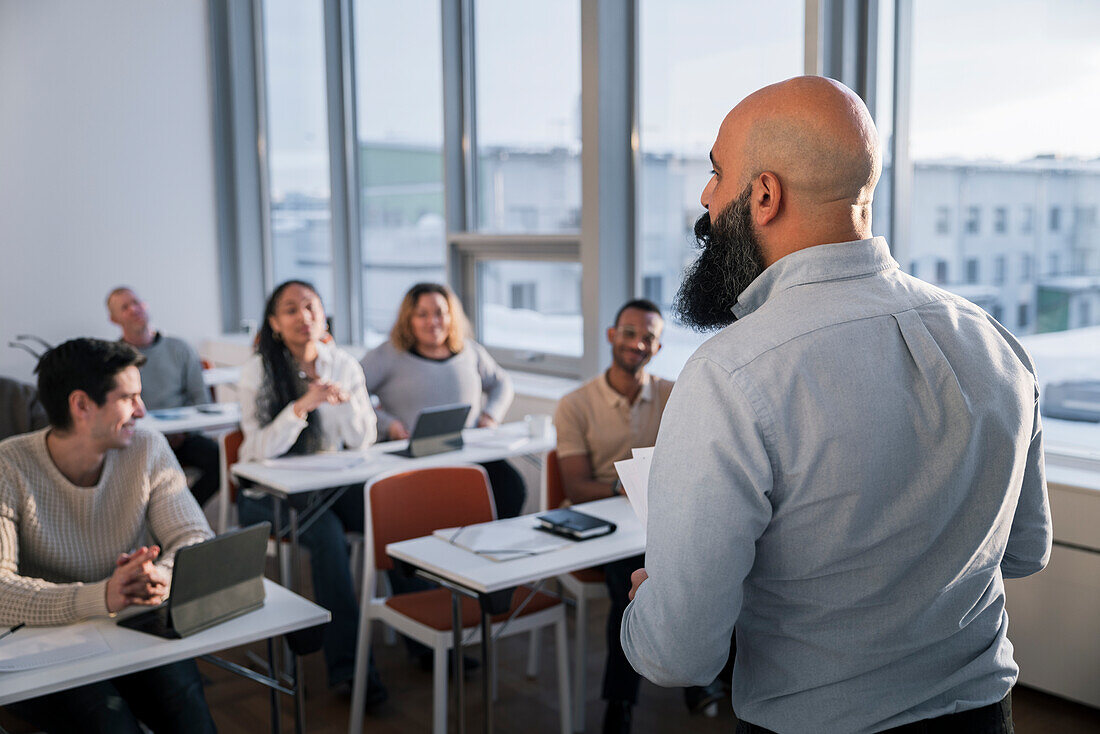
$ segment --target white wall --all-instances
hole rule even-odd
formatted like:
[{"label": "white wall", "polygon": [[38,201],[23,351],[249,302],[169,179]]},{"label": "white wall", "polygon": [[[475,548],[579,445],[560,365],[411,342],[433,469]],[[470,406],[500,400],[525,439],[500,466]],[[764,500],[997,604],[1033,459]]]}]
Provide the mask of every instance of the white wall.
[{"label": "white wall", "polygon": [[74,336],[117,337],[117,329],[107,321],[103,298],[117,284],[132,284],[148,302],[157,327],[195,343],[220,332],[213,166],[213,149],[206,4],[203,0],[0,0],[0,374],[32,380],[32,357],[6,346],[17,333],[32,333],[55,343]]}]

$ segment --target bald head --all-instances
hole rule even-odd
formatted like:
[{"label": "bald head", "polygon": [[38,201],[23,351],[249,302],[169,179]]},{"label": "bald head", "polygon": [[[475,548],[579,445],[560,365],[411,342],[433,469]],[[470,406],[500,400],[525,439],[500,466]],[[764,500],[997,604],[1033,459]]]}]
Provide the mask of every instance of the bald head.
[{"label": "bald head", "polygon": [[704,202],[714,215],[752,184],[755,198],[771,192],[774,211],[766,212],[763,222],[754,209],[757,227],[773,224],[772,236],[780,230],[795,250],[808,245],[869,237],[873,191],[882,169],[877,132],[864,102],[847,87],[831,79],[807,76],[794,78],[762,88],[745,98],[725,117],[711,154],[717,174],[704,193]]},{"label": "bald head", "polygon": [[773,170],[792,192],[804,197],[809,204],[840,203],[870,205],[873,191],[881,171],[877,132],[868,110],[860,98],[839,82],[821,77],[797,77],[762,89],[749,96],[731,112],[727,120],[736,115],[744,117],[747,123],[744,141],[745,171],[750,178],[766,170]]}]

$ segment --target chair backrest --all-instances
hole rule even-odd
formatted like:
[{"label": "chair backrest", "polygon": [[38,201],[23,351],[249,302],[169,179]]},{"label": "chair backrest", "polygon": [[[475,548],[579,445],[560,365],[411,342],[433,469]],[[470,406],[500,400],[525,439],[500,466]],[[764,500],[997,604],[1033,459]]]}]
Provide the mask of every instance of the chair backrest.
[{"label": "chair backrest", "polygon": [[224,434],[221,438],[223,449],[223,464],[222,469],[225,480],[229,489],[230,499],[235,502],[238,485],[229,468],[238,461],[240,447],[243,442],[243,433],[239,428]]},{"label": "chair backrest", "polygon": [[37,398],[37,391],[35,387],[6,377],[0,377],[0,440],[12,436],[43,428],[49,423],[44,408]]},{"label": "chair backrest", "polygon": [[544,510],[556,509],[562,505],[565,500],[565,496],[558,457],[556,450],[552,450],[546,454],[545,463],[545,499]]},{"label": "chair backrest", "polygon": [[383,571],[393,567],[392,561],[385,553],[386,544],[427,535],[438,529],[488,522],[495,519],[495,511],[487,475],[480,465],[427,468],[393,474],[373,480],[367,485],[367,530],[371,535],[374,567]]}]

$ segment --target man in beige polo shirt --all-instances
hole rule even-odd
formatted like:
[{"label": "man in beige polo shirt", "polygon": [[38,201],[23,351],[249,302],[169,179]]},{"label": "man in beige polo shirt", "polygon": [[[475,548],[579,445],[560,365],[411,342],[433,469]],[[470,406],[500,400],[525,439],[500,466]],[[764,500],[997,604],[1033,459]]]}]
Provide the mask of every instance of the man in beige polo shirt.
[{"label": "man in beige polo shirt", "polygon": [[[632,448],[653,446],[655,442],[663,411],[674,383],[647,373],[644,367],[661,348],[660,339],[664,324],[659,308],[649,300],[637,299],[622,305],[607,336],[612,348],[612,365],[607,371],[560,399],[555,416],[558,458],[566,497],[575,504],[611,496],[620,493],[614,462],[630,457]],[[628,732],[640,679],[623,654],[620,639],[621,618],[628,603],[631,573],[644,565],[644,556],[635,556],[603,566],[611,602],[607,628],[608,651],[602,697],[608,702],[602,731],[618,734]],[[717,680],[709,686],[684,689],[690,711],[702,711],[721,697],[723,689]]]}]

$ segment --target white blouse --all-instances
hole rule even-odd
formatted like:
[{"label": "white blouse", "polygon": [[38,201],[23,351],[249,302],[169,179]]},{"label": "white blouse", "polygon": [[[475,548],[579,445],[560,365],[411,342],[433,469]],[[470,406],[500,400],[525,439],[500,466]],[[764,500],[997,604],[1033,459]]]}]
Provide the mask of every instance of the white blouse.
[{"label": "white blouse", "polygon": [[[366,387],[362,368],[356,360],[339,348],[319,342],[316,371],[319,378],[339,385],[350,396],[347,402],[335,405],[323,402],[316,410],[320,412],[322,432],[321,450],[355,449],[372,443],[377,437],[377,421]],[[292,402],[285,406],[270,423],[261,427],[258,415],[257,396],[266,377],[261,356],[255,353],[242,367],[238,388],[241,411],[241,427],[244,437],[239,454],[240,461],[257,461],[282,455],[291,448],[308,421],[300,418],[294,412]]]}]

